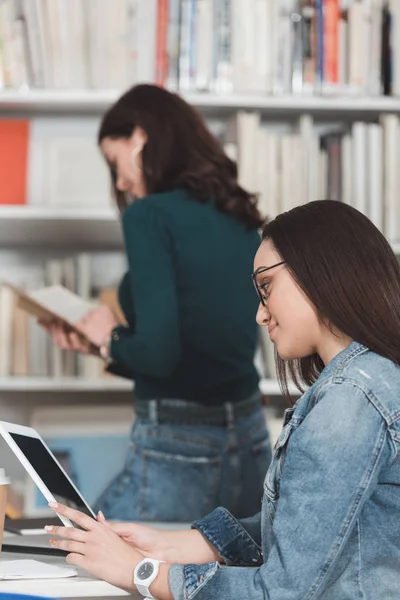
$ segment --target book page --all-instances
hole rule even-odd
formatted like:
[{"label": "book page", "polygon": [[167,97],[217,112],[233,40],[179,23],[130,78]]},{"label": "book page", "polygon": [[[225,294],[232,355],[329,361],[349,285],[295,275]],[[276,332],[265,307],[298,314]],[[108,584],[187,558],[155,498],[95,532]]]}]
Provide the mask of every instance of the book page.
[{"label": "book page", "polygon": [[54,285],[36,291],[32,291],[27,295],[50,311],[56,314],[69,323],[73,324],[80,320],[87,312],[93,308],[93,304],[81,298],[61,285]]}]

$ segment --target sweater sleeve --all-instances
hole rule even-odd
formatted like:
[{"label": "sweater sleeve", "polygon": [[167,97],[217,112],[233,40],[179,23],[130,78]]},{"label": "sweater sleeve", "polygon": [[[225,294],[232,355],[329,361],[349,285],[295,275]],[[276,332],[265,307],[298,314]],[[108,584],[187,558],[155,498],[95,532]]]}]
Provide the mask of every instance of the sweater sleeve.
[{"label": "sweater sleeve", "polygon": [[181,351],[177,299],[173,255],[173,243],[161,211],[152,205],[147,198],[137,201],[126,210],[123,217],[123,231],[129,267],[132,296],[134,300],[134,311],[135,329],[119,326],[113,330],[110,348],[111,357],[129,372],[163,378],[169,376],[177,366]]}]

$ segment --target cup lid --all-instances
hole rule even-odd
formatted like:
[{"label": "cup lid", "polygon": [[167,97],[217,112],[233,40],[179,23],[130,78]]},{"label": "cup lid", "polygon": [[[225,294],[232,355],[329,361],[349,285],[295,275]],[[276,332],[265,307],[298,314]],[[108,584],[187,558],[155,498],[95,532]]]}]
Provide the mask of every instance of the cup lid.
[{"label": "cup lid", "polygon": [[6,476],[5,470],[4,468],[0,468],[0,485],[6,485],[10,483],[10,478]]}]

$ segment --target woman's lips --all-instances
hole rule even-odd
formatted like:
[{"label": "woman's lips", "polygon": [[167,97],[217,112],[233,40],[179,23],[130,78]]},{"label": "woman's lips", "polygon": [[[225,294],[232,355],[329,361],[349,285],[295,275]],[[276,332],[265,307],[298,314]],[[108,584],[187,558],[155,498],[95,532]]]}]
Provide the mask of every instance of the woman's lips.
[{"label": "woman's lips", "polygon": [[271,339],[272,339],[272,335],[273,333],[276,329],[277,325],[272,325],[268,327],[268,331],[270,338]]}]

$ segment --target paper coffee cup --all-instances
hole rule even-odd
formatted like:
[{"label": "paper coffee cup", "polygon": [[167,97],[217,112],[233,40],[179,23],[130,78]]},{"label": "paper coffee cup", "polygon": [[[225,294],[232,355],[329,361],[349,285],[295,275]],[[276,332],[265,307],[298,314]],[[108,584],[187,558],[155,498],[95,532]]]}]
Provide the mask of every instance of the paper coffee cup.
[{"label": "paper coffee cup", "polygon": [[0,553],[1,551],[2,543],[4,528],[7,500],[8,486],[10,483],[10,478],[6,476],[4,468],[0,468]]}]

